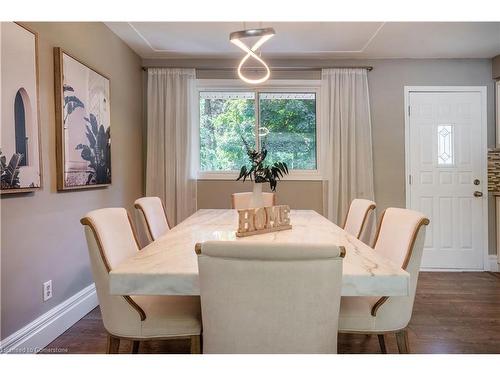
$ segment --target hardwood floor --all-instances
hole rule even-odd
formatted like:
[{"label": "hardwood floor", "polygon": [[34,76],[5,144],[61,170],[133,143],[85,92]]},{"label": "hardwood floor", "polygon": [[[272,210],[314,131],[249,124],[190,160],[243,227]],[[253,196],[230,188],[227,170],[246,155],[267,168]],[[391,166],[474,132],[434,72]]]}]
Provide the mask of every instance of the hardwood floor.
[{"label": "hardwood floor", "polygon": [[[500,353],[500,273],[481,272],[469,273],[422,272],[420,275],[412,319],[409,326],[409,334],[410,352],[417,353]],[[48,346],[46,352],[53,351],[72,353],[105,353],[107,340],[107,336],[102,323],[99,308],[96,308]],[[380,353],[377,335],[363,335],[341,334],[339,338],[339,353]],[[152,342],[141,343],[139,353],[189,353],[190,349],[189,339],[174,341]],[[395,335],[386,335],[386,344],[388,353],[398,353]],[[131,342],[121,341],[120,353],[131,353]]]}]

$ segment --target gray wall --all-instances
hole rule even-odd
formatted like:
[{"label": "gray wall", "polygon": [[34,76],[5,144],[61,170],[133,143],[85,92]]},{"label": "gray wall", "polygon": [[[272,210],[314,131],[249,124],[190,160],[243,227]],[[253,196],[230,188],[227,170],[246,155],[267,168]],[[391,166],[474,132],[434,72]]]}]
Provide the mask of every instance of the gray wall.
[{"label": "gray wall", "polygon": [[[28,23],[28,27],[39,33],[40,108],[41,144],[43,159],[43,190],[33,194],[2,196],[1,207],[1,339],[6,337],[92,283],[86,244],[79,220],[89,210],[103,207],[118,206],[131,207],[133,200],[141,195],[142,186],[141,141],[142,104],[141,59],[102,23]],[[112,168],[113,172],[113,184],[109,188],[60,193],[56,192],[55,128],[53,50],[55,46],[62,47],[70,53],[108,76],[111,81],[111,115],[113,150]],[[53,283],[53,299],[42,303],[42,283],[50,279]]]},{"label": "gray wall", "polygon": [[500,55],[498,55],[494,57],[492,61],[492,75],[494,79],[500,79]]},{"label": "gray wall", "polygon": [[[312,209],[323,215],[323,192],[326,187],[326,183],[324,187],[322,181],[281,181],[278,187],[277,204],[286,204],[295,209]],[[198,189],[197,202],[199,209],[208,208],[231,208],[231,194],[237,192],[252,191],[252,183],[247,181],[243,183],[239,181],[217,180],[199,180],[197,186]],[[270,191],[269,186],[265,185],[263,191]]]},{"label": "gray wall", "polygon": [[[488,101],[487,105],[488,145],[495,146],[494,95],[494,82],[492,78],[492,60],[488,59],[382,59],[380,60],[327,60],[311,61],[303,60],[287,61],[271,61],[271,65],[280,66],[286,65],[319,67],[338,66],[373,66],[373,70],[368,74],[373,132],[373,144],[375,195],[379,213],[386,208],[392,206],[405,207],[404,114],[404,86],[415,85],[439,86],[444,85],[464,85],[487,86]],[[198,182],[198,204],[202,207],[223,207],[217,197],[218,192],[229,193],[228,185],[232,189],[240,189],[237,185],[219,181]],[[300,197],[302,207],[314,208],[318,204],[316,194],[302,194],[305,184],[313,186],[316,182],[297,182],[286,187],[286,194],[279,186],[278,197],[282,194]],[[489,196],[489,254],[496,254],[494,200]],[[199,78],[234,78],[234,73],[229,70],[205,70],[198,73]],[[290,72],[286,73],[280,72],[280,78],[291,78],[299,74],[301,78],[315,78],[310,76],[304,77],[304,73]],[[197,62],[192,61],[173,61],[168,63],[178,66],[193,66]],[[214,67],[229,67],[232,61],[213,62]],[[159,65],[160,61],[146,61],[145,64]],[[211,68],[210,64],[206,62],[204,68]],[[315,76],[319,79],[319,73]]]}]

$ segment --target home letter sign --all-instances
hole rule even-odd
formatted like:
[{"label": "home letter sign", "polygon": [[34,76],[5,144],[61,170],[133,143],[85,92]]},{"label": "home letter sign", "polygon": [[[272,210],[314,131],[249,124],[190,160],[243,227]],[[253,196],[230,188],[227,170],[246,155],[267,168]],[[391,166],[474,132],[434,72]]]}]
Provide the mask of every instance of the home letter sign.
[{"label": "home letter sign", "polygon": [[243,237],[247,236],[291,229],[290,220],[290,207],[286,205],[279,205],[259,208],[243,209],[238,210],[238,229],[236,235],[238,237]]}]

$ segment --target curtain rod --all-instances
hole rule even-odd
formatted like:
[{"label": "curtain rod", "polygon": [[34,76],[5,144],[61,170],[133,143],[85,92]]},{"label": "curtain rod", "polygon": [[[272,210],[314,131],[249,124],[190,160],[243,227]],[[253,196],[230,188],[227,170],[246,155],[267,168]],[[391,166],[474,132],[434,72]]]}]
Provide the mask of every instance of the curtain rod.
[{"label": "curtain rod", "polygon": [[[279,70],[285,70],[316,71],[320,71],[321,69],[336,68],[343,69],[341,68],[364,69],[370,71],[374,70],[372,66],[341,66],[319,67],[272,67],[271,65],[270,69]],[[189,69],[206,70],[210,71],[211,70],[228,71],[230,70],[234,72],[235,68],[222,67],[220,68],[208,67],[210,68],[183,67],[161,66],[143,66],[141,70],[145,71],[149,68],[159,68],[182,69]],[[254,68],[250,67],[249,70],[264,70],[257,67]]]}]

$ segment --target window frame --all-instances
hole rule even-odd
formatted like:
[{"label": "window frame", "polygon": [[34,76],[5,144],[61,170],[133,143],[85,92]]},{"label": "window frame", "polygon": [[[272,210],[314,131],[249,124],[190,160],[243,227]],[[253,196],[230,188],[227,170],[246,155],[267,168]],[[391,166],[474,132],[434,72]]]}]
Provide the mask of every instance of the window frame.
[{"label": "window frame", "polygon": [[[228,91],[233,92],[254,92],[256,100],[255,112],[256,124],[256,131],[260,124],[259,93],[287,92],[310,93],[315,93],[316,101],[316,169],[310,170],[290,170],[289,174],[282,179],[285,180],[322,180],[321,170],[322,162],[321,157],[322,153],[321,120],[320,102],[321,102],[321,80],[269,80],[262,84],[255,86],[250,86],[239,80],[233,79],[197,79],[195,91],[196,99],[196,104],[192,111],[193,115],[193,134],[196,139],[194,150],[194,156],[197,180],[234,180],[238,177],[239,171],[201,171],[199,158],[200,152],[200,125],[199,102],[200,92],[208,91],[215,92],[219,91],[224,92]],[[256,133],[256,145],[259,137]]]}]

